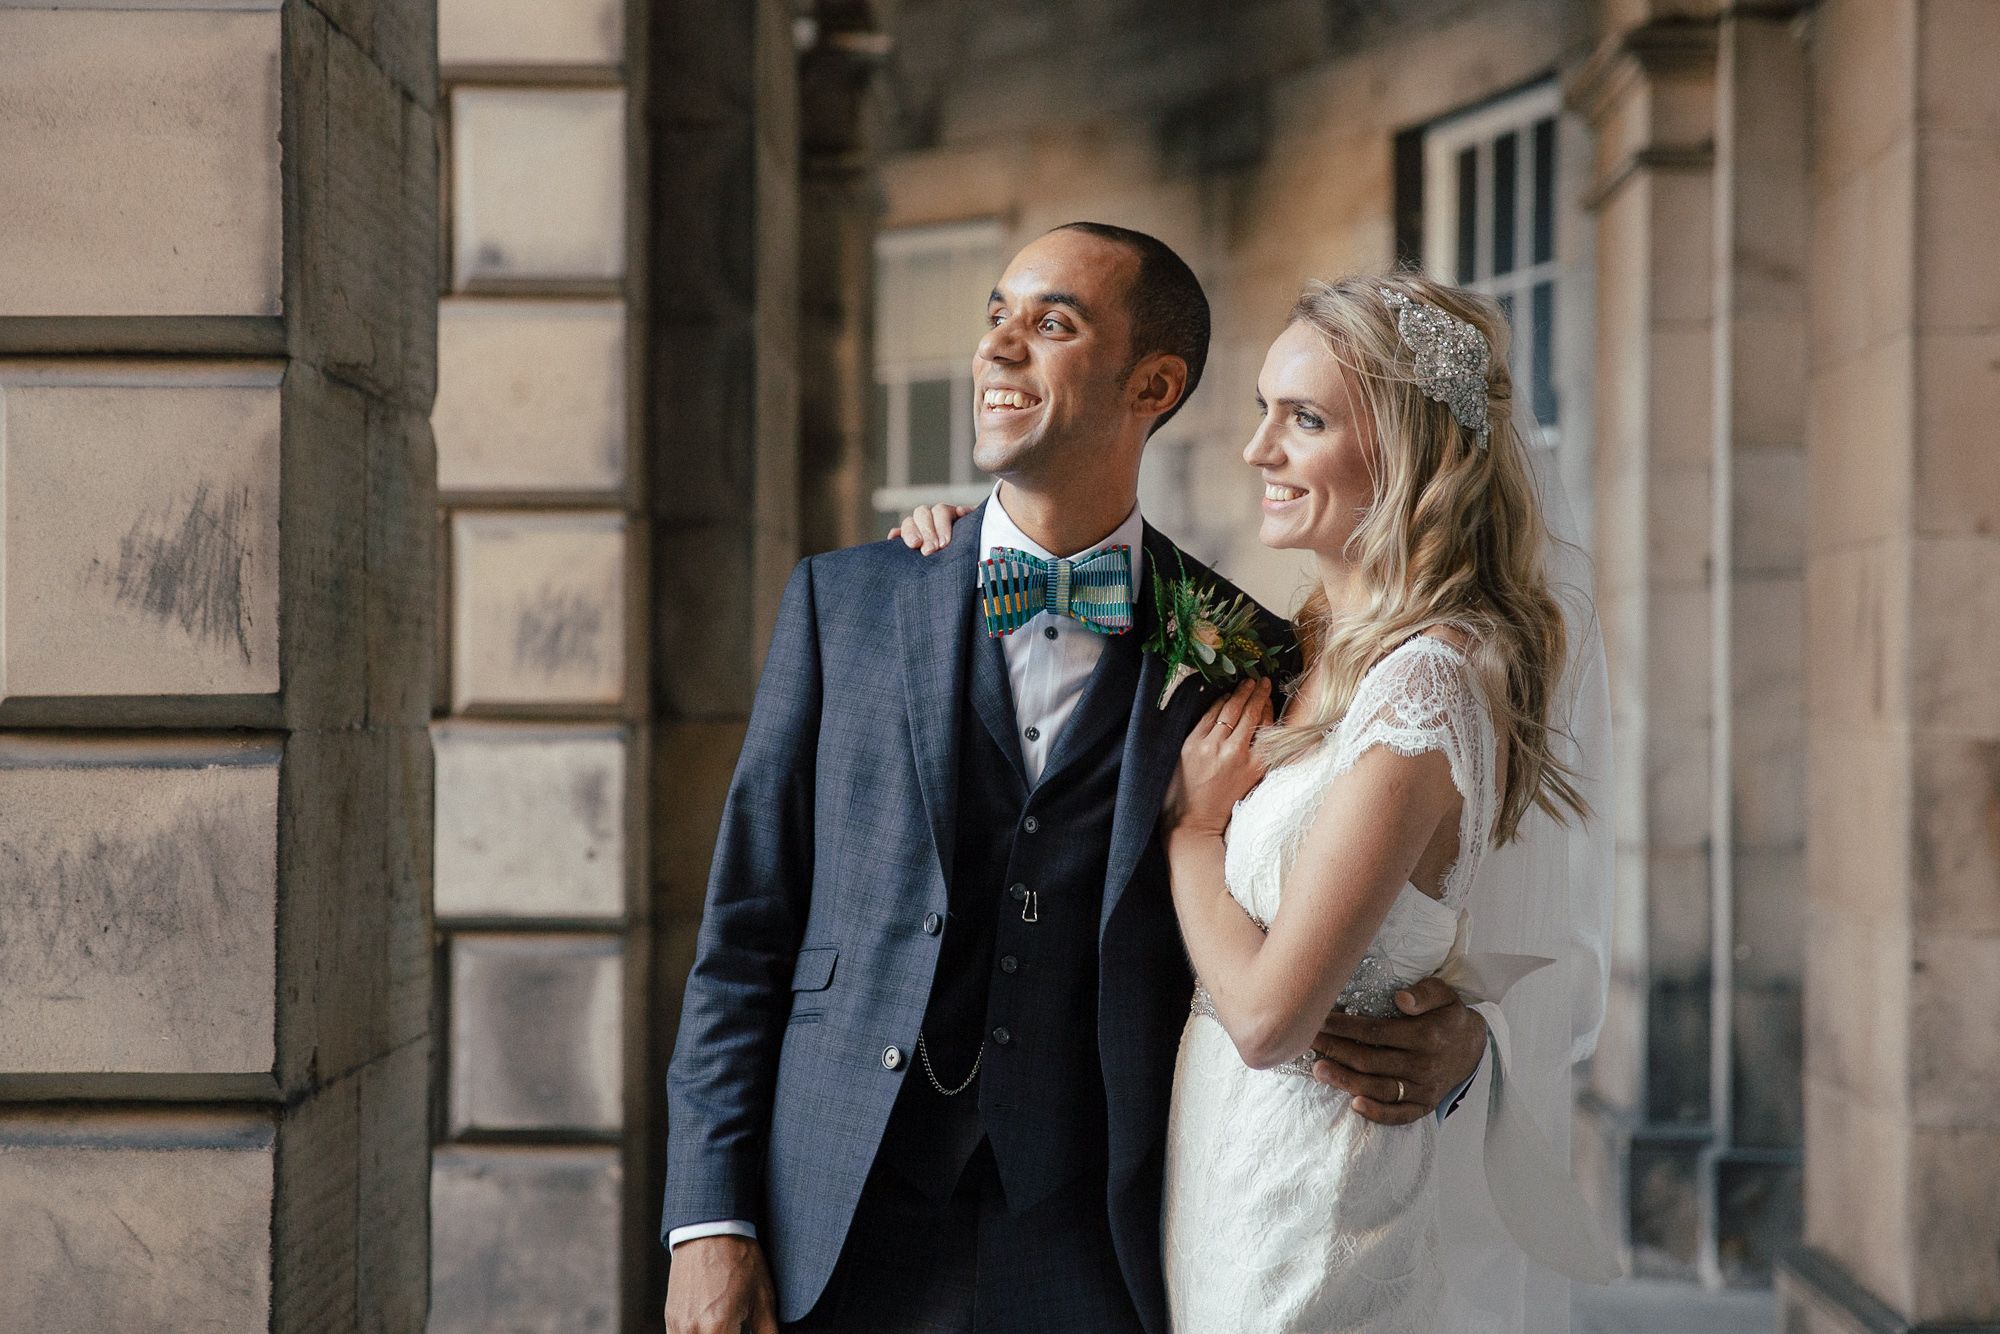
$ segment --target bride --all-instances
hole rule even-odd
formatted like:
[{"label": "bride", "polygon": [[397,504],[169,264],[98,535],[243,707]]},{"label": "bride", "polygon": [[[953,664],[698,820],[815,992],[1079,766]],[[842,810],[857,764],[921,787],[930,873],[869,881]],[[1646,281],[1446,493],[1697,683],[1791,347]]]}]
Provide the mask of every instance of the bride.
[{"label": "bride", "polygon": [[[1594,1039],[1599,975],[1526,977],[1551,959],[1471,949],[1481,943],[1564,953],[1572,915],[1596,913],[1601,882],[1578,893],[1576,854],[1565,836],[1591,817],[1603,756],[1570,735],[1567,703],[1580,689],[1533,466],[1512,416],[1502,316],[1481,296],[1400,273],[1309,284],[1267,357],[1258,381],[1259,424],[1243,455],[1265,482],[1260,540],[1313,557],[1318,583],[1295,619],[1305,669],[1280,720],[1268,679],[1218,699],[1188,738],[1164,819],[1174,904],[1199,984],[1179,1052],[1167,1140],[1163,1210],[1166,1283],[1175,1334],[1554,1328],[1561,1317],[1547,1271],[1604,1279],[1617,1268],[1535,1120],[1562,1116],[1568,1059]],[[1435,973],[1478,1003],[1494,1033],[1483,1148],[1488,1203],[1442,1160],[1437,1120],[1387,1127],[1361,1118],[1346,1095],[1312,1078],[1312,1043],[1330,1010],[1394,1016],[1397,991]],[[1497,1264],[1477,1222],[1496,1215],[1519,1250]],[[1440,1196],[1456,1229],[1441,1242]],[[1507,1015],[1526,1020],[1512,1045]]]}]

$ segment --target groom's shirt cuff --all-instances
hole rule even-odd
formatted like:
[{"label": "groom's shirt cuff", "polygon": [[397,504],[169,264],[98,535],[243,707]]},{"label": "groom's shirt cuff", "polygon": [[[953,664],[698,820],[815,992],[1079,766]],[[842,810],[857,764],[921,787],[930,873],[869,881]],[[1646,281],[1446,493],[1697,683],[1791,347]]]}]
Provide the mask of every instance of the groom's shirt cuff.
[{"label": "groom's shirt cuff", "polygon": [[753,1224],[738,1220],[723,1220],[682,1226],[672,1229],[668,1235],[668,1247],[670,1251],[685,1242],[708,1237],[728,1235],[756,1240],[757,1232]]},{"label": "groom's shirt cuff", "polygon": [[[1457,1111],[1467,1093],[1483,1068],[1485,1059],[1492,1046],[1492,1022],[1488,1020],[1488,1042],[1482,1050],[1480,1060],[1475,1066],[1473,1072],[1440,1103],[1435,1112],[1436,1119],[1440,1124],[1450,1115]],[[1479,1002],[1471,1006],[1476,1012],[1481,1010],[1491,1002]]]}]

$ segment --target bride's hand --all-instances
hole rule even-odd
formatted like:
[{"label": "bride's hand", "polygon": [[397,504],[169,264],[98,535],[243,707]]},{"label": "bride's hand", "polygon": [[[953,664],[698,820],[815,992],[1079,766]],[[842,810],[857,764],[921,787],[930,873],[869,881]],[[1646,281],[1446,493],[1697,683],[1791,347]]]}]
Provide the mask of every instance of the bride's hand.
[{"label": "bride's hand", "polygon": [[1218,835],[1227,827],[1234,805],[1264,777],[1265,766],[1251,751],[1256,730],[1273,721],[1273,681],[1268,677],[1258,682],[1246,682],[1210,707],[1183,745],[1178,770],[1166,796],[1164,820],[1171,831]]},{"label": "bride's hand", "polygon": [[971,507],[939,503],[917,508],[899,525],[888,532],[887,539],[901,538],[907,546],[928,556],[950,544],[953,523],[969,512]]}]

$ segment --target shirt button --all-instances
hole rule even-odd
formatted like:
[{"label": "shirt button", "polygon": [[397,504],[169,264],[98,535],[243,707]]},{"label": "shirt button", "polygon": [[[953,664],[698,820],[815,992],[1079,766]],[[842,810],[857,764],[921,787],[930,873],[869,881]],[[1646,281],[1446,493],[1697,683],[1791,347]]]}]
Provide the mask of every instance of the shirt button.
[{"label": "shirt button", "polygon": [[1024,901],[1027,894],[1026,885],[1017,883],[1011,886],[1008,891],[1010,898],[1016,902]]},{"label": "shirt button", "polygon": [[1045,638],[1049,640],[1056,640],[1058,637],[1058,631],[1054,626],[1045,627],[1044,634]]},{"label": "shirt button", "polygon": [[932,912],[925,917],[923,924],[923,929],[926,934],[934,936],[941,930],[942,920],[939,914]]},{"label": "shirt button", "polygon": [[1009,955],[1001,957],[1000,968],[1003,973],[1011,975],[1018,971],[1019,963],[1015,956]]},{"label": "shirt button", "polygon": [[1006,1046],[1011,1042],[1011,1034],[1008,1028],[1003,1026],[995,1028],[992,1032],[993,1039],[997,1045]]},{"label": "shirt button", "polygon": [[1023,822],[1023,827],[1025,831],[1031,834],[1037,832],[1040,826],[1038,818],[1034,816],[1030,815]]},{"label": "shirt button", "polygon": [[1024,734],[1027,740],[1032,742],[1038,740],[1041,734],[1037,726],[1030,725],[1025,730]]},{"label": "shirt button", "polygon": [[902,1063],[903,1056],[898,1047],[891,1045],[884,1049],[881,1056],[881,1063],[884,1068],[892,1071],[898,1069]]}]

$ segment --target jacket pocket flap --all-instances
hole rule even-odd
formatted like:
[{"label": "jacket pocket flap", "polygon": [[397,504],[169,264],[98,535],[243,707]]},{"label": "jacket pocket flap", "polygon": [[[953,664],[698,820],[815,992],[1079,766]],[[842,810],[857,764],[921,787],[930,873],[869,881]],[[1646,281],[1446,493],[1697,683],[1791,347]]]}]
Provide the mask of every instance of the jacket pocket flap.
[{"label": "jacket pocket flap", "polygon": [[833,948],[811,948],[799,950],[790,987],[794,991],[814,991],[824,989],[829,986],[833,976],[839,951]]}]

